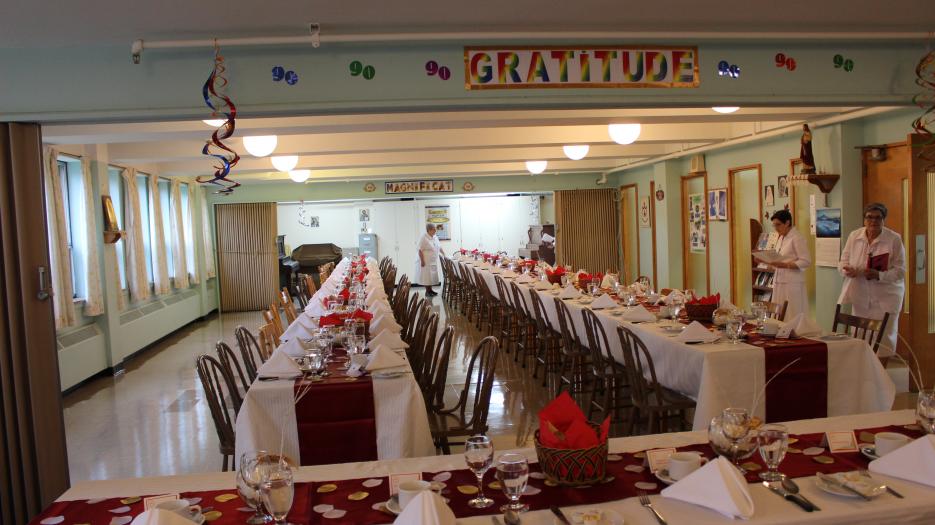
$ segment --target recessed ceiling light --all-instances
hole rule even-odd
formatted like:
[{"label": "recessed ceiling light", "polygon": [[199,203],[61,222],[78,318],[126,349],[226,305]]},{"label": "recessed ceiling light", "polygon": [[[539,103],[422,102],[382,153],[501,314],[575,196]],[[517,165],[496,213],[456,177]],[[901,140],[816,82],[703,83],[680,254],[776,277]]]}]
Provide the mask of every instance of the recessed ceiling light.
[{"label": "recessed ceiling light", "polygon": [[214,127],[219,127],[225,123],[226,121],[222,119],[205,119],[207,120],[202,120],[203,123],[209,126]]},{"label": "recessed ceiling light", "polygon": [[256,157],[264,157],[270,155],[275,149],[277,145],[277,138],[274,134],[267,136],[247,136],[243,137],[243,143],[248,153]]},{"label": "recessed ceiling light", "polygon": [[711,109],[716,112],[724,114],[728,114],[733,113],[739,110],[741,108],[739,107],[712,107]]},{"label": "recessed ceiling light", "polygon": [[580,160],[586,156],[589,151],[589,145],[567,145],[563,146],[563,150],[566,156],[567,157],[572,160]]},{"label": "recessed ceiling light", "polygon": [[293,170],[288,172],[289,178],[295,182],[300,183],[304,182],[310,177],[311,171],[306,169],[300,170]]},{"label": "recessed ceiling light", "polygon": [[536,175],[543,173],[547,167],[548,162],[544,160],[538,160],[536,161],[526,161],[526,168],[531,174]]},{"label": "recessed ceiling light", "polygon": [[298,160],[298,155],[287,155],[285,156],[275,156],[271,157],[272,164],[277,171],[284,172],[292,171],[296,167]]},{"label": "recessed ceiling light", "polygon": [[625,145],[631,144],[637,140],[641,133],[641,124],[608,124],[608,132],[612,140],[618,144]]}]

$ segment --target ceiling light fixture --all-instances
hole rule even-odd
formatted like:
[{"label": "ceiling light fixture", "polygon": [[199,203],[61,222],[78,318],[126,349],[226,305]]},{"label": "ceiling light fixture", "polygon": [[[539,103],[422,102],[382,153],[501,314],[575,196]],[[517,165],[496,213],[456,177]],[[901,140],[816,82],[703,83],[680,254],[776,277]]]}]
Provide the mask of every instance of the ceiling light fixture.
[{"label": "ceiling light fixture", "polygon": [[293,170],[288,172],[289,178],[293,181],[297,183],[302,183],[306,181],[310,177],[311,171],[306,169],[300,170]]},{"label": "ceiling light fixture", "polygon": [[723,114],[728,114],[733,113],[739,110],[741,108],[739,107],[712,107],[711,109],[716,112]]},{"label": "ceiling light fixture", "polygon": [[611,139],[618,144],[623,145],[631,144],[637,140],[641,133],[641,124],[632,123],[630,124],[608,124],[608,132]]},{"label": "ceiling light fixture", "polygon": [[247,136],[243,137],[243,143],[248,153],[256,157],[264,157],[270,155],[275,149],[277,145],[277,136],[273,135],[267,136]]},{"label": "ceiling light fixture", "polygon": [[544,160],[538,160],[536,161],[526,161],[526,168],[531,174],[536,175],[543,173],[547,167],[548,162]]},{"label": "ceiling light fixture", "polygon": [[225,123],[226,121],[222,119],[206,119],[201,121],[208,126],[215,127],[219,127]]},{"label": "ceiling light fixture", "polygon": [[567,158],[574,160],[581,160],[588,154],[589,150],[589,145],[567,145],[563,146],[563,150]]},{"label": "ceiling light fixture", "polygon": [[275,156],[271,157],[272,164],[277,171],[284,172],[290,172],[296,167],[298,160],[298,155],[287,155],[285,156]]}]

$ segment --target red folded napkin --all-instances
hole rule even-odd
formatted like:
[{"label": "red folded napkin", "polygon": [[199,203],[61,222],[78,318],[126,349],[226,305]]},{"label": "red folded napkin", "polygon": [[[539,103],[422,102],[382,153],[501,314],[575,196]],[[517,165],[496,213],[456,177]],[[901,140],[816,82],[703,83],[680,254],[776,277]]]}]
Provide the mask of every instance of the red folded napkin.
[{"label": "red folded napkin", "polygon": [[479,253],[479,250],[475,248],[476,249],[471,250],[470,254],[471,253],[475,255]]},{"label": "red folded napkin", "polygon": [[344,288],[338,295],[346,300],[347,298],[348,300],[350,295],[350,291],[348,288]]},{"label": "red folded napkin", "polygon": [[716,294],[690,300],[687,304],[698,305],[720,305],[720,294],[718,293]]},{"label": "red folded napkin", "polygon": [[345,317],[345,315],[335,313],[320,318],[319,323],[319,327],[343,326]]},{"label": "red folded napkin", "polygon": [[581,449],[594,447],[606,441],[609,430],[610,418],[608,417],[601,425],[601,435],[599,436],[588,422],[584,414],[566,390],[540,411],[539,415],[540,423],[539,439],[542,445],[549,448],[572,449]]},{"label": "red folded napkin", "polygon": [[552,270],[546,270],[546,272],[549,277],[556,276],[563,276],[567,273],[564,267],[560,266]]},{"label": "red folded napkin", "polygon": [[366,272],[363,272],[358,275],[356,279],[358,282],[362,282],[365,280],[366,276]]},{"label": "red folded napkin", "polygon": [[350,317],[356,319],[361,319],[370,322],[373,318],[373,314],[360,309],[357,309]]}]

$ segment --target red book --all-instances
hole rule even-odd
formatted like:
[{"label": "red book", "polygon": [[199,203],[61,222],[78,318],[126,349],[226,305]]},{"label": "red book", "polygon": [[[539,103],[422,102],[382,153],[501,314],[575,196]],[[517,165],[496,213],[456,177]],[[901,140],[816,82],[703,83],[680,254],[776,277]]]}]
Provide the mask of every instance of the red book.
[{"label": "red book", "polygon": [[876,270],[880,272],[884,272],[888,270],[889,253],[884,253],[874,256],[872,255],[868,256],[868,264],[866,268]]}]

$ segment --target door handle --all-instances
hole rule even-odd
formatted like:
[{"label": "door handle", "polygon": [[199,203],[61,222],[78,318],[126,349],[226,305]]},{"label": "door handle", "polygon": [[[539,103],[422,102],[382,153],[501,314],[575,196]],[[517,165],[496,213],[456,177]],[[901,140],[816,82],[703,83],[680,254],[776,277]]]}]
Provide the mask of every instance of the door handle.
[{"label": "door handle", "polygon": [[39,286],[39,290],[36,297],[40,300],[48,300],[51,296],[50,289],[47,285],[47,268],[43,266],[39,266],[38,269]]}]

